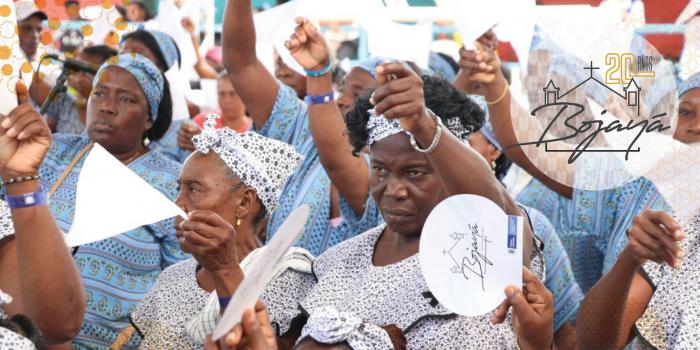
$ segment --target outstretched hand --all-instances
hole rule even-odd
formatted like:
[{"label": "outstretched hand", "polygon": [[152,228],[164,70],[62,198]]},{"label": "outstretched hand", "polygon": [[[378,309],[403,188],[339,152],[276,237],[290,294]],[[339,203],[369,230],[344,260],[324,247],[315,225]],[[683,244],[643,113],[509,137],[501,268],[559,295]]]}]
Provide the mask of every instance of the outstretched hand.
[{"label": "outstretched hand", "polygon": [[22,176],[29,176],[38,174],[39,168],[51,144],[51,131],[43,118],[36,112],[31,104],[27,86],[20,80],[16,86],[18,105],[6,116],[0,116],[0,175],[4,178]]},{"label": "outstretched hand", "polygon": [[553,296],[540,280],[527,268],[523,267],[523,291],[514,286],[506,286],[505,293],[507,298],[496,310],[493,317],[494,323],[502,323],[506,318],[509,307],[513,309],[512,324],[522,350],[533,349],[549,349],[553,341]]},{"label": "outstretched hand", "polygon": [[315,71],[323,69],[329,63],[330,55],[330,51],[327,43],[323,35],[319,30],[309,19],[302,17],[297,17],[295,31],[285,43],[285,47],[289,50],[293,58],[305,69],[311,71]]},{"label": "outstretched hand", "polygon": [[631,251],[634,258],[637,264],[642,265],[649,260],[659,263],[665,263],[673,267],[678,267],[684,254],[684,253],[678,242],[686,238],[686,234],[681,231],[681,227],[668,213],[661,211],[656,211],[646,210],[633,219],[633,223],[628,232],[628,243],[626,249]]}]

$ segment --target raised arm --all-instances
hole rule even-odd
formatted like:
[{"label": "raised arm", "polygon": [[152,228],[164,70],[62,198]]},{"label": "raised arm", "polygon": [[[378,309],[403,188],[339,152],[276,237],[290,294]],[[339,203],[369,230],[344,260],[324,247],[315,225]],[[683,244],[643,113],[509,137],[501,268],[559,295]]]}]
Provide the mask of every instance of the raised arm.
[{"label": "raised arm", "polygon": [[194,67],[195,70],[201,79],[218,79],[219,74],[202,56],[200,49],[199,36],[196,32],[195,25],[189,17],[183,17],[182,22],[183,27],[190,35],[196,56],[197,61]]},{"label": "raised arm", "polygon": [[[77,334],[82,324],[85,308],[85,298],[82,284],[73,259],[47,204],[11,209],[15,233],[14,237],[0,246],[0,288],[10,293],[16,300],[5,310],[10,314],[25,314],[35,322],[50,343],[61,343],[69,340]],[[7,116],[0,118],[0,175],[4,181],[21,176],[36,175],[51,143],[51,133],[44,121],[33,109],[28,100],[27,88],[19,83],[17,87],[20,105]],[[37,180],[6,185],[7,196],[16,196],[40,191],[40,185]]]},{"label": "raised arm", "polygon": [[[348,202],[357,215],[362,215],[369,191],[369,172],[366,162],[361,158],[352,155],[352,148],[347,138],[345,123],[335,101],[331,100],[326,103],[309,105],[309,125],[314,142],[318,150],[321,162],[333,184]],[[322,34],[308,19],[296,18],[297,26],[294,33],[286,44],[292,55],[303,68],[311,71],[324,69],[330,62],[330,51]],[[320,96],[333,92],[332,79],[332,74],[329,72],[319,77],[307,76],[307,91],[310,96]]]},{"label": "raised arm", "polygon": [[268,119],[274,106],[279,88],[278,83],[256,56],[256,39],[251,0],[229,0],[224,13],[222,36],[223,63],[236,90],[240,96],[257,129],[262,128]]},{"label": "raised arm", "polygon": [[[494,202],[508,214],[522,216],[524,213],[493,174],[491,169],[482,156],[443,127],[440,141],[435,149],[426,155],[428,159],[449,195],[464,194],[473,194],[488,198]],[[375,112],[389,119],[399,119],[402,128],[414,136],[419,146],[424,149],[433,143],[438,127],[434,119],[425,107],[423,88],[423,82],[419,76],[403,63],[390,63],[381,65],[377,69],[377,79],[380,86],[374,93],[370,102],[375,105]],[[525,224],[524,237],[524,252],[531,252],[532,228]],[[530,255],[524,254],[524,265],[529,267]],[[396,77],[391,81],[388,77]]]},{"label": "raised arm", "polygon": [[[528,141],[536,141],[540,139],[544,129],[524,108],[511,99],[510,88],[501,70],[501,62],[495,50],[489,49],[478,51],[465,50],[463,47],[460,52],[460,71],[453,85],[465,91],[483,94],[488,103],[489,113],[496,137],[509,158],[552,190],[568,198],[572,197],[573,189],[563,183],[572,184],[575,172],[573,166],[568,164],[568,158],[565,153],[549,153],[544,151],[544,145],[537,148],[533,145],[523,146],[512,146],[523,142],[518,139],[515,130],[519,131],[520,137]],[[537,160],[547,160],[550,164],[555,161],[557,169],[561,169],[562,176],[566,177],[565,181],[556,181],[543,172],[532,161],[528,154]],[[565,142],[558,142],[549,146],[556,149],[571,148]],[[480,89],[476,91],[470,91],[473,82],[478,82]],[[523,147],[529,147],[527,155]],[[496,47],[491,44],[481,47]]]},{"label": "raised arm", "polygon": [[677,266],[682,251],[677,242],[685,237],[679,226],[667,213],[646,211],[635,218],[633,226],[629,231],[629,241],[612,268],[588,293],[582,304],[577,321],[577,342],[580,349],[622,349],[630,340],[635,323],[644,313],[653,293],[652,285],[644,278],[641,268],[647,260]]}]

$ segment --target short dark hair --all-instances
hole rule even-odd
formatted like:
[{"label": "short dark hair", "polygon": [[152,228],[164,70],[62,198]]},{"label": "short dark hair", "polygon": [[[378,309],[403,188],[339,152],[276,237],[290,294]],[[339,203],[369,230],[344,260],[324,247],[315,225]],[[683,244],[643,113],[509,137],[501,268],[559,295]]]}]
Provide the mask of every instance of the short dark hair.
[{"label": "short dark hair", "polygon": [[164,86],[162,99],[158,107],[158,113],[155,121],[150,129],[146,131],[146,138],[151,142],[160,140],[167,132],[172,122],[172,100],[168,81],[163,75]]},{"label": "short dark hair", "polygon": [[106,45],[92,45],[94,46],[89,46],[82,49],[81,54],[94,57],[99,57],[103,63],[112,57],[118,55],[118,51],[113,48]]},{"label": "short dark hair", "polygon": [[[169,68],[164,55],[156,39],[152,34],[145,30],[140,29],[133,32],[127,34],[123,37],[122,42],[131,39],[137,40],[147,47],[150,51],[154,53],[156,57],[159,62],[153,62],[160,66],[165,67],[165,71]],[[181,64],[181,54],[179,48],[175,42],[172,38],[170,38],[175,46],[177,53],[177,63],[179,67]]]},{"label": "short dark hair", "polygon": [[66,7],[70,5],[75,5],[80,6],[80,2],[77,0],[66,0],[64,4],[65,8]]},{"label": "short dark hair", "polygon": [[8,319],[0,319],[0,327],[5,328],[13,332],[23,336],[33,343],[37,349],[43,349],[45,346],[44,338],[40,330],[32,320],[26,316],[21,314],[17,314]]},{"label": "short dark hair", "polygon": [[[484,122],[484,113],[478,105],[465,94],[454,87],[447,80],[437,77],[422,75],[424,94],[426,107],[433,111],[447,126],[447,120],[458,116],[462,126],[468,130],[474,131],[480,129]],[[366,146],[368,139],[368,134],[366,127],[369,117],[368,110],[372,109],[373,105],[369,101],[370,94],[356,98],[354,108],[348,112],[345,119],[349,137],[355,157]]]},{"label": "short dark hair", "polygon": [[153,19],[154,17],[151,12],[150,8],[142,1],[138,0],[133,0],[128,4],[132,4],[137,6],[143,10],[145,12],[146,16],[145,20],[147,21]]}]

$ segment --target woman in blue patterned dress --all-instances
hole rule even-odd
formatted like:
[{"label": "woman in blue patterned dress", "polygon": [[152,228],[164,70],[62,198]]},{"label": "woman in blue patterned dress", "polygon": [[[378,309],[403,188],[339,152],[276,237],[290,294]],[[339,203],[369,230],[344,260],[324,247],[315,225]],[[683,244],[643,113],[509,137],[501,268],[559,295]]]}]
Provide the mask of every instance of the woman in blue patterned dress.
[{"label": "woman in blue patterned dress", "polygon": [[[670,211],[670,208],[652,182],[642,177],[621,186],[599,191],[580,189],[556,181],[539,170],[527,156],[521,147],[506,147],[506,154],[518,165],[536,178],[517,198],[518,202],[537,209],[549,218],[559,236],[571,260],[574,276],[585,293],[610,269],[627,242],[626,231],[634,217],[645,209]],[[494,101],[489,107],[491,121],[495,128],[495,135],[501,144],[513,145],[519,142],[514,132],[514,119],[526,117],[511,115],[511,98],[506,80],[500,70],[500,60],[493,50],[478,52],[462,50],[461,70],[459,75],[471,78],[479,74],[483,78],[482,91],[488,101]],[[612,169],[606,164],[588,164],[590,160],[583,156],[579,161],[581,167],[560,172],[568,179],[577,181],[598,178],[612,178]],[[682,117],[679,122],[674,138],[685,143],[698,141],[697,134],[688,132]],[[568,156],[564,153],[546,153],[547,160],[559,164],[566,164]],[[657,87],[669,97],[672,90],[669,85]],[[569,146],[561,142],[549,147],[557,149]],[[496,39],[490,34],[479,40],[491,41]]]},{"label": "woman in blue patterned dress", "polygon": [[[357,229],[342,219],[338,192],[332,185],[320,161],[317,145],[312,137],[310,129],[318,126],[321,120],[309,118],[308,107],[300,98],[306,96],[306,82],[303,76],[293,71],[278,59],[274,78],[256,56],[252,6],[248,0],[233,0],[228,3],[224,14],[222,43],[223,49],[223,60],[235,89],[239,94],[253,120],[255,130],[264,136],[282,141],[294,146],[304,159],[300,167],[289,180],[282,195],[279,208],[272,214],[267,232],[274,233],[291,211],[303,204],[308,204],[311,209],[310,218],[302,235],[296,245],[305,248],[313,254],[318,255],[328,248],[362,231]],[[342,129],[328,129],[328,132],[340,133]]]},{"label": "woman in blue patterned dress", "polygon": [[[96,77],[92,94],[88,101],[86,135],[56,135],[40,170],[42,188],[50,194],[50,206],[60,228],[65,232],[69,231],[74,216],[77,184],[82,165],[91,146],[98,143],[151,185],[171,199],[176,197],[180,165],[149,149],[145,144],[145,140],[158,140],[170,126],[171,110],[168,83],[156,66],[143,56],[129,54],[114,57],[101,67]],[[104,348],[110,345],[120,330],[128,325],[128,316],[150,289],[164,268],[187,257],[180,249],[175,235],[173,219],[140,227],[112,238],[80,246],[74,256],[87,294],[87,309],[84,323],[79,334],[73,341],[73,346],[81,349]],[[136,336],[129,345],[136,348],[139,340]]]}]

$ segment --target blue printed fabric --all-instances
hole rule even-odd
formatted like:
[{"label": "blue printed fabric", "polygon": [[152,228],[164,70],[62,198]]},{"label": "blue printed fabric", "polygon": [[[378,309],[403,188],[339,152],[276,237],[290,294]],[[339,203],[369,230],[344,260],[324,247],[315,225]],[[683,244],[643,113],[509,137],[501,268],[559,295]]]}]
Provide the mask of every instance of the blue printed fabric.
[{"label": "blue printed fabric", "polygon": [[309,205],[311,210],[310,216],[304,231],[295,245],[304,248],[316,256],[332,246],[365,231],[357,229],[345,221],[335,228],[330,225],[330,197],[331,183],[320,161],[318,151],[312,138],[308,122],[308,112],[307,107],[297,96],[293,89],[280,83],[276,101],[268,120],[258,132],[264,136],[285,142],[293,146],[304,158],[299,168],[289,179],[283,190],[279,206],[271,216],[268,228],[268,237],[272,236],[292,211],[305,203]]},{"label": "blue printed fabric", "polygon": [[[109,347],[123,328],[129,326],[129,315],[146,295],[164,268],[189,257],[180,250],[174,230],[174,219],[169,219],[154,224],[140,227],[112,238],[85,245],[79,247],[74,257],[86,291],[87,305],[84,323],[79,333],[73,340],[73,347],[80,349],[104,349]],[[178,191],[177,182],[181,166],[165,158],[160,153],[150,151],[127,166],[151,185],[173,201]],[[42,189],[48,191],[76,156],[90,141],[84,136],[58,134],[54,136],[52,145],[40,169]],[[86,155],[76,165],[50,199],[50,207],[60,229],[65,232],[69,231],[74,215],[78,177]],[[141,339],[135,335],[123,349],[135,349]]]},{"label": "blue printed fabric", "polygon": [[629,228],[634,217],[645,209],[671,211],[668,206],[653,184],[645,178],[640,178],[619,187],[600,191],[575,189],[571,199],[561,196],[538,181],[533,179],[517,197],[518,202],[538,210],[550,220],[559,236],[569,256],[576,279],[585,293],[610,269],[627,242],[626,232]]},{"label": "blue printed fabric", "polygon": [[149,146],[151,150],[159,152],[167,158],[184,165],[186,158],[192,153],[190,151],[180,148],[177,140],[179,129],[184,122],[190,122],[187,120],[177,120],[172,122],[166,133],[160,140],[149,143]]}]

